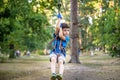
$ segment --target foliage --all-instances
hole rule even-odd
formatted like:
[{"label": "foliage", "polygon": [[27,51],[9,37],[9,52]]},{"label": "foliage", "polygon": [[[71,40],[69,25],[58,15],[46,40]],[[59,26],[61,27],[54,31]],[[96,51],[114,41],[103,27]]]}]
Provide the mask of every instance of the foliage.
[{"label": "foliage", "polygon": [[[57,7],[58,0],[31,0],[33,1],[29,3],[28,0],[1,0],[0,3],[0,46],[2,53],[7,54],[9,51],[9,46],[12,42],[14,44],[15,48],[14,50],[18,49],[22,50],[29,49],[32,51],[33,50],[41,49],[45,48],[45,47],[50,40],[51,39],[51,35],[53,31],[53,28],[49,27],[50,25],[48,21],[51,17],[55,16],[57,11],[55,10],[59,7]],[[82,26],[79,30],[83,34],[81,34],[83,41],[82,39],[83,46],[84,48],[89,50],[92,47],[96,48],[97,47],[107,50],[110,55],[113,56],[119,56],[120,54],[120,35],[119,37],[120,31],[120,26],[119,28],[120,22],[120,4],[119,0],[114,0],[114,6],[110,7],[109,4],[110,1],[108,0],[97,1],[95,0],[78,0],[78,21]],[[69,0],[62,0],[62,2],[61,11],[66,21],[67,20],[69,23],[70,19],[70,9]],[[102,16],[99,16],[99,4],[102,4],[103,11],[102,12]],[[88,20],[89,19],[88,15],[92,17],[93,19],[93,23],[91,26]],[[95,14],[96,16],[98,18],[95,18]]]},{"label": "foliage", "polygon": [[[34,1],[30,3],[29,4],[27,0],[1,0],[0,5],[0,38],[0,45],[2,53],[7,53],[9,52],[9,48],[11,43],[15,46],[14,49],[15,50],[19,49],[21,50],[25,50],[29,49],[30,51],[38,49],[43,49],[45,45],[46,42],[51,38],[51,34],[49,33],[49,29],[46,27],[49,25],[47,17],[45,10],[49,9],[49,11],[53,11],[55,5],[56,5],[53,1],[49,1],[49,3],[47,3],[47,0],[37,2],[37,0],[32,0]],[[33,6],[36,6],[37,10],[37,12],[36,13],[33,9]],[[36,5],[40,4],[40,7],[39,7]]]},{"label": "foliage", "polygon": [[[98,1],[92,0],[94,1],[88,0],[78,0],[79,6],[78,4],[79,12],[78,10],[80,16],[78,17],[79,23],[83,26],[79,29],[81,29],[82,42],[84,49],[88,50],[92,48],[99,48],[105,52],[110,53],[111,56],[120,56],[120,45],[119,41],[120,35],[119,37],[120,31],[120,27],[118,26],[120,22],[119,23],[120,19],[119,21],[120,13],[120,6],[119,8],[120,2],[117,0],[114,1],[114,4],[111,5],[111,2],[113,1],[108,1],[104,0],[102,1]],[[91,25],[88,20],[89,20],[89,16],[91,16],[93,20],[93,24]],[[102,14],[100,17],[100,8],[102,5]]]},{"label": "foliage", "polygon": [[94,40],[93,38],[93,43],[98,45],[95,46],[105,46],[106,49],[111,56],[120,56],[120,41],[119,43],[120,38],[119,33],[120,35],[120,27],[118,26],[120,22],[119,23],[120,12],[115,12],[117,11],[117,9],[119,9],[118,11],[120,10],[120,7],[117,7],[117,8],[116,10],[116,6],[115,7],[111,7],[107,9],[105,13],[104,13],[102,17],[101,17],[97,20],[94,21],[94,25],[92,25],[91,29],[90,29],[92,33]]}]

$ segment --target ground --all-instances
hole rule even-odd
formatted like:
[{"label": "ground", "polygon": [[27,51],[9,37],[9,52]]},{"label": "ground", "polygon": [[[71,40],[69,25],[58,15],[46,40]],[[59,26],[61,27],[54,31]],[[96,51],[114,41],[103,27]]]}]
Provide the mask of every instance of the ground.
[{"label": "ground", "polygon": [[[112,58],[106,54],[97,54],[99,55],[92,56],[92,57],[88,55],[81,55],[80,58],[81,64],[70,63],[66,63],[69,61],[69,54],[67,57],[63,79],[64,80],[120,80],[120,59],[118,58]],[[49,57],[48,55],[46,56],[39,56],[23,57],[12,60],[9,60],[4,63],[0,63],[0,80],[50,80],[50,66]],[[57,68],[58,70],[58,67]]]}]

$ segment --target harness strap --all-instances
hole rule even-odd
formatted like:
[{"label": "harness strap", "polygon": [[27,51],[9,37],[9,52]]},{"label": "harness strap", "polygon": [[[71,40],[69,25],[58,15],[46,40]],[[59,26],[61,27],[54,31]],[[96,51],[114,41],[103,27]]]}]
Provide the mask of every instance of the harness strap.
[{"label": "harness strap", "polygon": [[[61,51],[64,52],[64,48],[62,47],[62,40],[60,40],[59,48],[60,52],[59,53],[61,53]],[[54,49],[56,53],[56,46],[57,46],[57,38],[56,38],[56,41],[54,46]],[[58,53],[57,55],[59,55]],[[62,50],[63,50],[63,51]]]},{"label": "harness strap", "polygon": [[62,47],[62,40],[60,40],[59,50],[60,49],[61,51]]}]

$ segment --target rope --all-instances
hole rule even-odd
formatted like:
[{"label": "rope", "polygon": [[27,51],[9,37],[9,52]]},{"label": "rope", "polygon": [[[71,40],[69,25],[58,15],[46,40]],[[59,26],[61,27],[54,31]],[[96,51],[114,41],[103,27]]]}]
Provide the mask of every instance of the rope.
[{"label": "rope", "polygon": [[60,13],[61,9],[61,5],[63,8],[66,16],[66,10],[63,4],[63,1],[62,0],[58,0],[58,13]]},{"label": "rope", "polygon": [[58,0],[58,13],[60,13],[61,5],[61,0]]},{"label": "rope", "polygon": [[66,16],[67,14],[66,13],[66,9],[63,4],[63,1],[61,1],[61,6],[62,4],[65,14]]}]

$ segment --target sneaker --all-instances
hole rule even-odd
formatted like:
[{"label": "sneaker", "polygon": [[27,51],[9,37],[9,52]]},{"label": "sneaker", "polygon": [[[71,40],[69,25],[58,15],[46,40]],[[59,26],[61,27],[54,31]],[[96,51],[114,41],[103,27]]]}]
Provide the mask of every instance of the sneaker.
[{"label": "sneaker", "polygon": [[51,80],[56,80],[56,74],[54,73],[52,73]]},{"label": "sneaker", "polygon": [[62,76],[63,75],[59,74],[55,77],[59,80],[62,80]]}]

